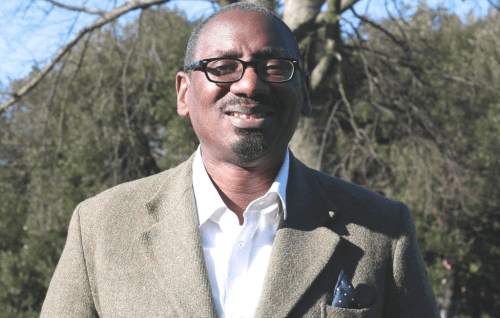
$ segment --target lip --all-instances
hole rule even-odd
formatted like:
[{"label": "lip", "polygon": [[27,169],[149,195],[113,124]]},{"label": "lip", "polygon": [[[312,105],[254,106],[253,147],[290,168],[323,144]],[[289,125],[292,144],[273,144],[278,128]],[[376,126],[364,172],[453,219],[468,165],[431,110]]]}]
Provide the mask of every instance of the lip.
[{"label": "lip", "polygon": [[224,110],[224,115],[231,121],[233,126],[242,129],[260,129],[265,128],[270,125],[271,121],[274,116],[274,113],[269,107],[265,106],[248,107],[244,106],[232,106]]}]

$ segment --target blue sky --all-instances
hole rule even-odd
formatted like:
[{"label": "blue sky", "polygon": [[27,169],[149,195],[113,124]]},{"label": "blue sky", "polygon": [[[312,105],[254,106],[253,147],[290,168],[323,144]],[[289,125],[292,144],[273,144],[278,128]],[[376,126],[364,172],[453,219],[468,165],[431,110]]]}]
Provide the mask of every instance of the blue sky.
[{"label": "blue sky", "polygon": [[[0,87],[6,88],[10,81],[27,76],[32,69],[34,65],[44,66],[57,51],[60,46],[66,43],[82,28],[92,23],[97,17],[92,15],[69,12],[59,9],[51,9],[50,5],[41,0],[34,1],[32,5],[28,7],[30,0],[0,0],[0,62]],[[442,6],[464,17],[470,13],[480,16],[487,14],[488,5],[487,0],[427,0],[428,5],[432,7]],[[176,7],[185,12],[189,19],[193,19],[213,13],[214,5],[207,1],[179,0],[172,0],[166,5],[172,8]],[[385,5],[386,1],[391,4],[392,0],[360,0],[355,6],[357,13],[365,13],[374,18],[382,18],[387,15]],[[113,1],[86,0],[87,7],[92,8],[96,7],[104,10],[109,9],[103,3],[110,5]],[[84,0],[66,0],[61,2],[76,5],[81,4]],[[130,21],[138,14],[134,11],[123,18]],[[404,0],[402,1],[409,4],[414,4],[418,1]],[[118,5],[125,0],[117,0]],[[344,17],[349,18],[349,14]]]}]

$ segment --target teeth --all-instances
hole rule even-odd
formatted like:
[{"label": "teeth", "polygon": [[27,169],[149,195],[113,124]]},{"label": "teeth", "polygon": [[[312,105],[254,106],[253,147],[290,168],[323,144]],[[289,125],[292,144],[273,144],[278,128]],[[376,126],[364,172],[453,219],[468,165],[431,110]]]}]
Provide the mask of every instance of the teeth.
[{"label": "teeth", "polygon": [[264,113],[255,113],[249,114],[243,113],[231,112],[230,115],[233,116],[240,118],[248,119],[255,118],[263,118],[267,115]]}]

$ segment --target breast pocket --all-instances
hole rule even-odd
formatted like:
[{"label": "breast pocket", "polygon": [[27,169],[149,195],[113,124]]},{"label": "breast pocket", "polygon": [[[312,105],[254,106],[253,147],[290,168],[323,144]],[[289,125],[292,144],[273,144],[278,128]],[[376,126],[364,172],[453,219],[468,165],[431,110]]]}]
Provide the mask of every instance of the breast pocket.
[{"label": "breast pocket", "polygon": [[330,306],[331,305],[324,303],[323,305],[321,318],[325,318],[333,317],[338,318],[381,318],[382,316],[381,311],[381,307],[380,300],[369,307],[365,308],[358,309],[342,308]]}]

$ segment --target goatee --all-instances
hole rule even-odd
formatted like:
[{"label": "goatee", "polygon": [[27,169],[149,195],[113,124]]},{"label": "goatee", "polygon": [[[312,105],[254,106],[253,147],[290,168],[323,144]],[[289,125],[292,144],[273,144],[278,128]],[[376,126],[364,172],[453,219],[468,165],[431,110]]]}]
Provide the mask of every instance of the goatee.
[{"label": "goatee", "polygon": [[262,130],[256,129],[237,129],[237,133],[244,136],[240,141],[233,145],[232,149],[235,154],[246,160],[252,160],[260,157],[263,152],[265,148],[264,134]]}]

